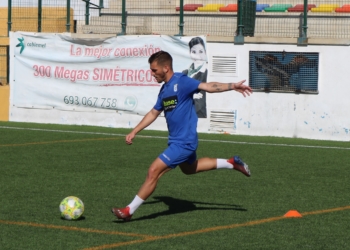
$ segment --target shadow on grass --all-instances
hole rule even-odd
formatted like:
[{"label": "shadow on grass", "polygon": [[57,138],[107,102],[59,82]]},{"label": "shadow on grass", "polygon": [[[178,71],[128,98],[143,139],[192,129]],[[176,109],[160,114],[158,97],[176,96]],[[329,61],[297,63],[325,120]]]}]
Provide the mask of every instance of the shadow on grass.
[{"label": "shadow on grass", "polygon": [[[189,212],[193,211],[208,210],[230,210],[243,211],[247,211],[247,209],[243,208],[239,205],[230,204],[210,203],[194,201],[190,201],[166,196],[156,196],[152,198],[156,200],[143,203],[143,205],[148,205],[162,202],[163,203],[168,206],[168,210],[152,214],[138,218],[132,219],[129,222],[144,220],[150,219],[154,219],[161,216],[173,215],[176,214]],[[124,223],[124,221],[118,220],[120,221],[115,221],[115,223]]]},{"label": "shadow on grass", "polygon": [[85,220],[85,216],[83,216],[79,217],[79,218],[74,220],[72,219],[73,220],[68,220],[62,217],[61,216],[61,220],[70,221],[76,222],[77,221]]}]

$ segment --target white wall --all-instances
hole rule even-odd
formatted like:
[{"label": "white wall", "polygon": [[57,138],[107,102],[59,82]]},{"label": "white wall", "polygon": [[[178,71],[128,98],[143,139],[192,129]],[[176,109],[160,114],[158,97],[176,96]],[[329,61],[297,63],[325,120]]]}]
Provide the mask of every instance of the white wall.
[{"label": "white wall", "polygon": [[[234,45],[230,43],[207,43],[208,58],[218,53],[235,54],[238,58],[238,76],[233,78],[209,76],[208,81],[236,82],[242,79],[249,79],[249,51],[274,51],[301,52],[319,52],[319,95],[285,93],[268,93],[256,92],[251,96],[246,98],[235,92],[229,92],[207,95],[207,103],[208,111],[215,109],[236,110],[237,114],[235,134],[245,135],[292,137],[327,140],[350,141],[350,81],[349,77],[350,67],[349,61],[350,55],[350,46],[315,46],[299,47],[295,45],[275,44],[256,44]],[[26,109],[11,107],[10,114],[10,121],[18,121],[47,123],[88,125],[133,128],[143,117],[119,112],[98,113],[92,112],[74,112],[54,110]],[[147,129],[166,130],[166,125],[163,117],[161,117]],[[205,119],[199,119],[198,132],[209,132],[209,118]]]},{"label": "white wall", "polygon": [[[234,81],[242,79],[248,79],[249,59],[249,50],[300,52],[319,52],[319,95],[283,93],[268,93],[256,92],[251,97],[244,99],[233,93],[224,93],[222,99],[211,94],[208,101],[209,107],[214,108],[224,107],[224,103],[228,103],[228,107],[238,111],[237,116],[237,134],[276,136],[349,141],[350,139],[350,99],[349,97],[350,85],[349,73],[350,69],[349,61],[350,53],[350,46],[314,46],[300,47],[293,45],[268,45],[248,44],[241,46],[221,43],[221,44],[208,44],[208,53],[214,54],[220,51],[232,52],[238,55],[239,65],[239,76]],[[227,81],[228,79],[215,78],[219,81]]]}]

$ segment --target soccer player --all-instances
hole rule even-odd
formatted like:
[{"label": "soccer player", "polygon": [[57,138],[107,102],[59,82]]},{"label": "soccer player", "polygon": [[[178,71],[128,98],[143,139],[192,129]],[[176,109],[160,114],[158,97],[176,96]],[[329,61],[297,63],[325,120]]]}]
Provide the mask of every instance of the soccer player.
[{"label": "soccer player", "polygon": [[211,93],[229,91],[234,90],[243,94],[244,98],[252,93],[252,89],[248,86],[244,85],[245,80],[235,83],[226,83],[212,82],[204,83],[180,73],[174,73],[172,66],[172,58],[170,54],[164,51],[159,51],[150,56],[149,62],[152,75],[158,83],[164,83],[160,90],[155,106],[146,114],[140,122],[126,137],[126,143],[130,145],[136,134],[148,126],[157,119],[161,112],[164,112],[169,132],[168,143],[168,148],[163,151],[150,165],[146,179],[133,200],[129,205],[124,208],[112,208],[112,213],[120,219],[125,221],[129,221],[137,208],[152,194],[156,187],[159,178],[165,173],[179,166],[184,174],[195,174],[200,172],[218,169],[232,169],[240,172],[249,177],[250,173],[248,166],[237,155],[229,159],[201,158],[197,160],[196,151],[198,145],[197,126],[198,119],[195,110],[193,98],[193,94],[197,93],[201,90]]}]

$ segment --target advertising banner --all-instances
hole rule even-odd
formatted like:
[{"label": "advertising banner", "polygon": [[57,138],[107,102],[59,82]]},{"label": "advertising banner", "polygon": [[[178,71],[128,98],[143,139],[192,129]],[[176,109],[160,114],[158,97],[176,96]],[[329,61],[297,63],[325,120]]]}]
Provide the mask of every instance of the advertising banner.
[{"label": "advertising banner", "polygon": [[[157,35],[141,36],[121,36],[102,39],[79,39],[61,34],[30,33],[25,32],[12,32],[10,38],[12,79],[10,80],[11,92],[11,105],[21,108],[52,109],[79,111],[88,111],[103,112],[107,110],[121,110],[143,115],[149,111],[155,103],[161,85],[155,81],[149,68],[148,59],[153,53],[161,50],[169,52],[173,58],[174,72],[183,72],[191,77],[202,71],[201,81],[206,81],[207,69],[207,60],[205,50],[205,37],[196,37],[196,46],[200,40],[201,57],[198,57],[199,50],[193,51],[198,55],[191,56],[194,38],[190,37],[162,36]],[[203,111],[206,117],[205,96],[199,94],[193,98],[204,100]],[[199,61],[203,64],[199,67],[195,60]]]}]

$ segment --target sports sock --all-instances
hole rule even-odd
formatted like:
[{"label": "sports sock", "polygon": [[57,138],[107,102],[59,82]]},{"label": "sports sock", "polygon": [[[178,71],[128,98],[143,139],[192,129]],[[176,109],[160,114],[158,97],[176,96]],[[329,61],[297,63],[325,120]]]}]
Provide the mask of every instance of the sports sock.
[{"label": "sports sock", "polygon": [[133,214],[144,201],[145,200],[143,200],[137,195],[136,195],[132,202],[127,206],[130,208],[130,214]]},{"label": "sports sock", "polygon": [[224,168],[229,169],[233,169],[233,165],[225,159],[217,159],[217,169],[224,169],[222,168],[226,169]]}]

